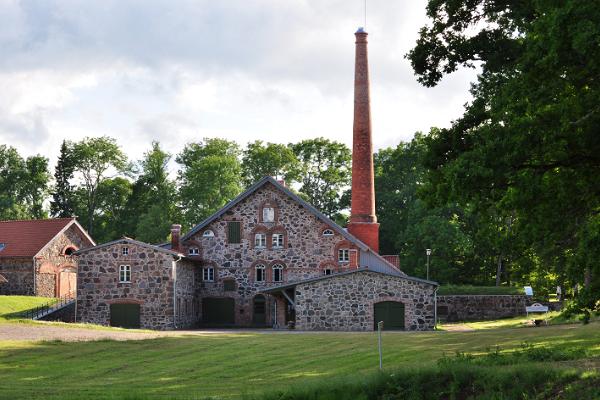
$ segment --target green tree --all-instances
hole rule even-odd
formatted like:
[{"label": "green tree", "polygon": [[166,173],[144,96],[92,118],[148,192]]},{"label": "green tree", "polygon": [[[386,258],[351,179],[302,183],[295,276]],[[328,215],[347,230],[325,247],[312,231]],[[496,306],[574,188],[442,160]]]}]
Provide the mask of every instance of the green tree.
[{"label": "green tree", "polygon": [[61,144],[60,155],[56,165],[54,177],[55,179],[54,189],[52,193],[52,199],[50,207],[52,217],[70,217],[74,215],[73,192],[73,186],[70,181],[74,178],[75,164],[72,155],[72,143],[65,140]]},{"label": "green tree", "polygon": [[[512,216],[511,233],[525,242],[533,270],[520,272],[525,279],[544,272],[547,285],[555,285],[570,264],[571,283],[583,283],[588,270],[581,260],[582,243],[586,243],[593,231],[591,227],[600,207],[600,143],[598,139],[600,120],[600,10],[595,2],[579,0],[554,1],[430,0],[427,9],[431,23],[421,30],[417,45],[408,55],[419,81],[428,86],[434,86],[447,74],[462,66],[480,66],[481,72],[472,87],[473,100],[451,128],[441,130],[429,138],[426,165],[429,171],[429,196],[442,204],[452,200],[471,204],[479,210],[495,209],[498,216]],[[595,277],[586,280],[594,283]]]},{"label": "green tree", "polygon": [[169,228],[172,223],[179,220],[179,211],[177,207],[177,191],[175,183],[169,178],[168,165],[172,155],[162,150],[158,142],[153,142],[151,150],[145,153],[144,157],[139,163],[139,168],[141,172],[134,183],[132,194],[128,201],[125,219],[126,231],[128,235],[134,236],[139,240],[156,243],[166,240],[170,231]]},{"label": "green tree", "polygon": [[181,168],[178,173],[179,188],[179,196],[183,208],[184,226],[190,227],[198,223],[219,209],[241,192],[241,177],[240,150],[238,145],[234,142],[217,138],[206,138],[203,142],[187,144],[181,153],[177,156],[176,161],[180,164]]},{"label": "green tree", "polygon": [[300,162],[299,180],[301,184],[300,191],[309,202],[329,217],[337,218],[342,210],[348,207],[349,196],[344,196],[344,191],[348,189],[351,182],[351,151],[345,144],[322,138],[304,140],[290,146]]},{"label": "green tree", "polygon": [[23,159],[15,148],[0,144],[0,219],[14,219],[43,218],[47,216],[43,203],[47,195],[50,176],[48,170],[48,159],[38,155]]},{"label": "green tree", "polygon": [[242,170],[245,184],[250,185],[255,182],[266,176],[274,176],[276,179],[281,178],[289,182],[296,181],[298,177],[299,169],[299,163],[296,156],[289,146],[275,143],[267,143],[257,140],[257,141],[249,143],[243,153],[242,164]]},{"label": "green tree", "polygon": [[[127,204],[132,192],[132,184],[128,179],[121,177],[103,179],[98,186],[97,195],[97,204],[93,221],[93,226],[94,236],[98,242],[104,242],[116,239],[124,235],[124,223],[127,212]],[[83,196],[86,196],[84,188],[81,188]]]},{"label": "green tree", "polygon": [[104,180],[108,178],[107,173],[117,174],[127,172],[128,168],[127,158],[114,139],[109,137],[92,137],[73,144],[72,151],[72,155],[74,162],[74,171],[81,179],[81,185],[78,187],[79,197],[82,201],[84,214],[80,216],[90,234],[94,232],[94,220],[99,208],[99,200],[98,196],[100,186]]}]

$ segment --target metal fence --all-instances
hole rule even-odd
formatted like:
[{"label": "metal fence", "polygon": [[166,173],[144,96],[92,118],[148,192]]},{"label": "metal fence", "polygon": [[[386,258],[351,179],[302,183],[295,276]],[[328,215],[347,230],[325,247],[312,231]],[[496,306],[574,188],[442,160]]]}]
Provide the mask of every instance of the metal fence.
[{"label": "metal fence", "polygon": [[24,315],[26,318],[35,320],[47,315],[54,311],[64,307],[64,306],[68,305],[75,300],[75,296],[74,292],[69,292],[69,293],[58,298],[56,302],[48,302],[44,304],[29,310],[24,313]]}]

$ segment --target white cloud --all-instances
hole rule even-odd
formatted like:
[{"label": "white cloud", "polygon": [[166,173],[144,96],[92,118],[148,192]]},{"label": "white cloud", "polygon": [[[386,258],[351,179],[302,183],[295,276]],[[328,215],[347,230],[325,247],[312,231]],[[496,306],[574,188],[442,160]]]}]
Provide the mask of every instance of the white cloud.
[{"label": "white cloud", "polygon": [[[158,140],[173,153],[179,152],[185,143],[205,137],[225,137],[243,143],[258,139],[285,143],[311,137],[323,136],[351,144],[354,43],[353,32],[362,22],[362,0],[240,0],[208,1],[106,0],[101,2],[73,1],[6,1],[0,2],[0,124],[0,142],[14,145],[25,155],[39,153],[54,158],[63,139],[78,140],[86,136],[105,135],[115,136],[131,158],[138,158],[149,148],[151,140]],[[369,8],[370,51],[374,137],[376,147],[389,146],[410,138],[416,130],[426,131],[433,125],[446,126],[461,114],[462,105],[468,98],[469,81],[474,79],[474,71],[461,71],[450,76],[432,90],[418,85],[404,54],[414,45],[419,29],[425,22],[425,1],[397,2],[370,0]]]}]

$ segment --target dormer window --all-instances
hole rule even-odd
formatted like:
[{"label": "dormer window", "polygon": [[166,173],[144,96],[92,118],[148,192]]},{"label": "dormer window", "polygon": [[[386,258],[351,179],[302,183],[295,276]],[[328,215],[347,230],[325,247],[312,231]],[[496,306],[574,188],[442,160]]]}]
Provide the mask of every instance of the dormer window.
[{"label": "dormer window", "polygon": [[256,234],[255,235],[255,248],[265,248],[266,246],[266,234],[262,233],[258,233]]},{"label": "dormer window", "polygon": [[264,207],[262,211],[263,222],[274,222],[275,220],[275,211],[273,207]]},{"label": "dormer window", "polygon": [[332,269],[328,268],[327,268],[325,269],[324,270],[324,275],[331,275],[332,273]]},{"label": "dormer window", "polygon": [[195,247],[191,247],[193,248],[189,248],[188,253],[188,254],[193,256],[198,255],[199,255],[199,248]]},{"label": "dormer window", "polygon": [[208,230],[204,231],[202,236],[206,238],[213,238],[215,235],[213,231],[211,230]]},{"label": "dormer window", "polygon": [[122,255],[129,255],[129,248],[127,247],[122,247]]},{"label": "dormer window", "polygon": [[329,229],[325,229],[323,232],[323,236],[333,236],[334,234],[333,230]]}]

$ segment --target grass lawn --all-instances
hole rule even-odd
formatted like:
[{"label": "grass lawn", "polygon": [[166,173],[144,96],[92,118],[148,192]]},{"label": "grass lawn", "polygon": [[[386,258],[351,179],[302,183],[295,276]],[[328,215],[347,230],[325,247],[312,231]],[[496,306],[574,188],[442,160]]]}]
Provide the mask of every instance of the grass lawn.
[{"label": "grass lawn", "polygon": [[[377,336],[373,333],[256,333],[211,334],[163,338],[141,341],[116,342],[110,341],[66,343],[60,342],[42,342],[0,341],[0,398],[15,399],[66,399],[70,398],[119,399],[138,399],[153,398],[188,399],[214,396],[229,398],[246,393],[254,393],[343,378],[356,380],[377,370]],[[566,325],[521,329],[493,329],[468,332],[383,333],[384,367],[388,370],[434,365],[439,358],[457,352],[483,353],[496,346],[507,352],[520,348],[523,342],[555,349],[581,349],[585,354],[583,362],[597,369],[600,353],[600,322],[587,325]]]},{"label": "grass lawn", "polygon": [[55,303],[57,299],[43,297],[25,296],[8,296],[0,295],[0,321],[11,319],[17,319],[22,317],[25,311],[38,307],[48,303]]}]

